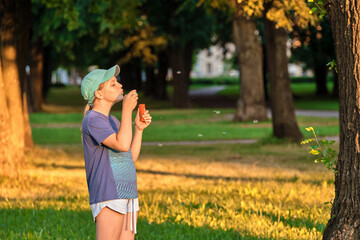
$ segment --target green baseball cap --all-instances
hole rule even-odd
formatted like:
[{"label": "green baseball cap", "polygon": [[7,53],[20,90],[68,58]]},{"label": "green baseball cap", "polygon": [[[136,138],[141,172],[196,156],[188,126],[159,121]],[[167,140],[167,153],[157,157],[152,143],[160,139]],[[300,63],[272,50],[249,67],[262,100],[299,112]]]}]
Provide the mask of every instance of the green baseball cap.
[{"label": "green baseball cap", "polygon": [[101,69],[96,69],[87,74],[83,79],[81,83],[81,93],[85,100],[87,100],[91,107],[95,97],[95,92],[98,88],[100,84],[105,82],[112,78],[114,76],[118,76],[120,72],[120,66],[116,65],[107,70]]}]

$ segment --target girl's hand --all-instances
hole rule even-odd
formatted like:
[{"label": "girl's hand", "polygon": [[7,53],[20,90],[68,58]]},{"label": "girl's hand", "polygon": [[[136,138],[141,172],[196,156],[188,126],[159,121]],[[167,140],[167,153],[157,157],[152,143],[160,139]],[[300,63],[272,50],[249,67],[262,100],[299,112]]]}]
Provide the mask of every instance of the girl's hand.
[{"label": "girl's hand", "polygon": [[145,121],[145,122],[140,121],[140,118],[139,109],[138,107],[137,113],[135,119],[135,125],[137,129],[142,131],[144,129],[150,125],[152,117],[150,115],[148,110],[145,110],[143,117],[144,117]]},{"label": "girl's hand", "polygon": [[126,95],[125,96],[123,100],[123,109],[127,110],[132,111],[134,110],[137,104],[138,98],[138,93],[137,95],[136,90],[132,90]]}]

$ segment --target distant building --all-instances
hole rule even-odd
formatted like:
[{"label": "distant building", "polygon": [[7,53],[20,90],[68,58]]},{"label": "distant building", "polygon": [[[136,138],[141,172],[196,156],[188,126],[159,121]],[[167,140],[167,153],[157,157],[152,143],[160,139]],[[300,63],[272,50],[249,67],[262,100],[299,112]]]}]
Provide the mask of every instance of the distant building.
[{"label": "distant building", "polygon": [[228,75],[231,70],[229,66],[227,66],[223,59],[231,59],[235,52],[235,45],[232,43],[228,43],[225,45],[226,53],[224,57],[224,48],[219,45],[210,46],[208,49],[202,50],[197,54],[197,59],[195,64],[192,70],[191,75],[193,77],[214,77],[224,75]]},{"label": "distant building", "polygon": [[[196,63],[193,67],[191,74],[191,77],[214,77],[226,75],[227,76],[238,76],[240,71],[231,68],[230,64],[227,64],[223,59],[231,59],[236,52],[235,43],[228,43],[225,45],[226,51],[225,57],[223,47],[219,45],[215,45],[211,46],[207,49],[201,50],[197,55]],[[311,77],[314,75],[312,71],[308,70],[304,71],[302,65],[300,64],[289,63],[288,68],[289,73],[290,77],[297,77],[306,76]],[[288,49],[287,52],[288,58],[292,52],[290,50],[291,44],[287,44]]]}]

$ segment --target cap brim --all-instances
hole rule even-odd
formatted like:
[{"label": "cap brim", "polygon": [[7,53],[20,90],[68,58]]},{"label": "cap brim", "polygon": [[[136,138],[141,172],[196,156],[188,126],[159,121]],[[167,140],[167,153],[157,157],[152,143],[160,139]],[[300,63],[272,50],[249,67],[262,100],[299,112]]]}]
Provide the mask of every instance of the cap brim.
[{"label": "cap brim", "polygon": [[111,79],[114,75],[115,77],[119,75],[120,71],[120,67],[117,65],[116,65],[112,67],[106,71],[102,79],[102,82],[109,81],[107,80]]}]

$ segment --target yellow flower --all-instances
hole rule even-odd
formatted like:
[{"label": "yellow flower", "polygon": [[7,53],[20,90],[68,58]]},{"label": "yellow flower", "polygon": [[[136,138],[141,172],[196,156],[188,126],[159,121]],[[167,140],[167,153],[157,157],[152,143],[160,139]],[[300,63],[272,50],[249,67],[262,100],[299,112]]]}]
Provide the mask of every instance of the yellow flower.
[{"label": "yellow flower", "polygon": [[318,155],[320,152],[317,150],[312,149],[309,153],[313,154],[314,155]]},{"label": "yellow flower", "polygon": [[302,141],[301,144],[306,144],[316,139],[306,139]]},{"label": "yellow flower", "polygon": [[314,131],[313,127],[309,127],[304,129],[308,130],[306,131]]}]

